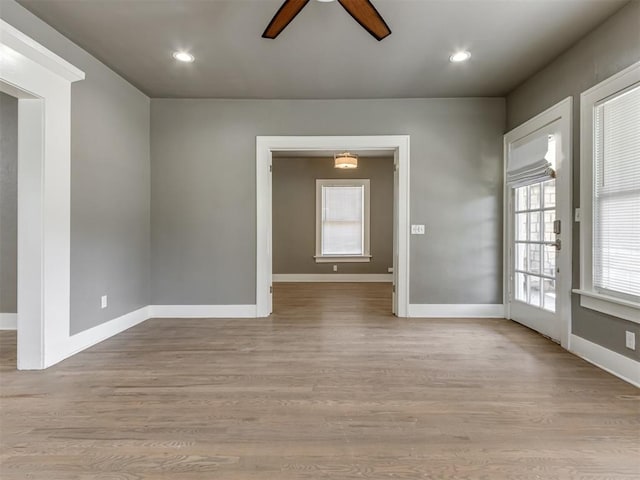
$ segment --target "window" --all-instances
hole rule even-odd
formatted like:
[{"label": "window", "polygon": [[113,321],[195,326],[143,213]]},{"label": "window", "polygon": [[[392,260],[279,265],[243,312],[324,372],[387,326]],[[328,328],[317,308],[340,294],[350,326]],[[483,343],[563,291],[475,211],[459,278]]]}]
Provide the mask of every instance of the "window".
[{"label": "window", "polygon": [[583,215],[581,230],[582,241],[581,258],[581,304],[586,307],[631,320],[640,323],[640,62],[617,75],[582,94],[582,109],[581,208]]},{"label": "window", "polygon": [[316,180],[316,262],[370,262],[369,239],[369,179],[365,180]]}]

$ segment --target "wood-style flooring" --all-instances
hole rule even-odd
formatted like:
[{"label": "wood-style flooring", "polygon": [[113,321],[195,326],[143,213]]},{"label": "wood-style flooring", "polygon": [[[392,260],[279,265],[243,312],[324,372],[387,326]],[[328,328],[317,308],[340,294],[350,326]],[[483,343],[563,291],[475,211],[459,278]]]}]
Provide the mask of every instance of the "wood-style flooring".
[{"label": "wood-style flooring", "polygon": [[517,324],[501,319],[397,319],[390,315],[390,290],[386,284],[279,284],[275,286],[275,312],[270,319],[160,319],[148,321],[42,372],[15,371],[15,332],[0,332],[1,480],[134,480],[145,479],[206,480],[499,479],[640,479],[640,390],[572,355],[541,336]]}]

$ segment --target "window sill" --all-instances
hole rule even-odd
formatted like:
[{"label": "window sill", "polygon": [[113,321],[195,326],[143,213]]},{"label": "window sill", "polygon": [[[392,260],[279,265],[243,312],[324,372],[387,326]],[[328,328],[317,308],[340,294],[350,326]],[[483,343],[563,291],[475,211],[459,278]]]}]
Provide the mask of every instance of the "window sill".
[{"label": "window sill", "polygon": [[371,255],[365,255],[363,256],[314,256],[316,263],[363,263],[370,262],[371,258]]},{"label": "window sill", "polygon": [[640,304],[635,302],[614,297],[590,291],[578,289],[572,291],[580,295],[580,305],[583,307],[633,322],[640,324]]}]

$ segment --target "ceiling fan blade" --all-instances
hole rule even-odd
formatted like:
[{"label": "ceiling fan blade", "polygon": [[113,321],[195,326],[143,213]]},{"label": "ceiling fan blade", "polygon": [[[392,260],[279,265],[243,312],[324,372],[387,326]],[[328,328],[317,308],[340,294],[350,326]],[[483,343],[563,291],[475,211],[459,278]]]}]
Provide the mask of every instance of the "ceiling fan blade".
[{"label": "ceiling fan blade", "polygon": [[262,35],[263,38],[275,39],[277,37],[305,6],[309,0],[286,0],[284,2],[274,16]]},{"label": "ceiling fan blade", "polygon": [[391,30],[382,17],[369,0],[337,0],[345,9],[357,22],[379,41],[391,34]]}]

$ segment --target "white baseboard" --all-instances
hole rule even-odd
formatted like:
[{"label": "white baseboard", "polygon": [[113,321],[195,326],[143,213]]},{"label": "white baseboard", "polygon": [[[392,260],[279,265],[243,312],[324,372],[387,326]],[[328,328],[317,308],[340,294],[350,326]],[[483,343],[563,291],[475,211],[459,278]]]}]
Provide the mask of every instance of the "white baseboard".
[{"label": "white baseboard", "polygon": [[149,310],[150,318],[256,318],[257,314],[256,305],[150,305]]},{"label": "white baseboard", "polygon": [[143,307],[139,309],[116,318],[76,334],[69,336],[68,340],[63,348],[57,348],[55,352],[45,352],[47,366],[50,366],[101,342],[130,328],[143,322],[149,318],[148,311],[148,307]]},{"label": "white baseboard", "polygon": [[17,330],[17,313],[0,313],[0,330]]},{"label": "white baseboard", "polygon": [[503,304],[409,304],[409,317],[428,318],[504,318],[505,313]]},{"label": "white baseboard", "polygon": [[301,282],[322,283],[326,282],[333,283],[353,283],[376,282],[389,283],[393,281],[393,274],[344,274],[339,273],[335,274],[272,274],[272,282]]},{"label": "white baseboard", "polygon": [[640,362],[639,362],[594,343],[581,337],[572,334],[570,337],[569,351],[598,367],[637,387],[640,387]]}]

